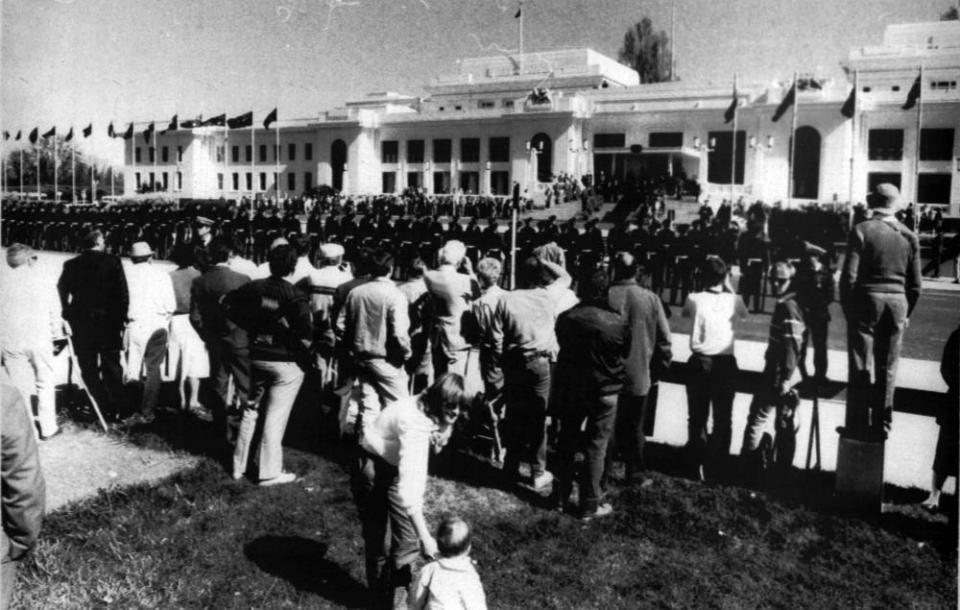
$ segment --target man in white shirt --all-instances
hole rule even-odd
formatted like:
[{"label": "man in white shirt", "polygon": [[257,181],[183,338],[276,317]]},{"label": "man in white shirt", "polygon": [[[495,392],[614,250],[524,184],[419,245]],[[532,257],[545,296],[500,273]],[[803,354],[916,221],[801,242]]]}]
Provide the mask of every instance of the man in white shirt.
[{"label": "man in white shirt", "polygon": [[292,244],[297,254],[297,261],[292,280],[295,285],[302,280],[309,277],[317,270],[310,261],[310,250],[311,246],[309,237],[301,234],[291,237]]},{"label": "man in white shirt", "polygon": [[166,351],[169,321],[177,307],[171,277],[160,268],[149,264],[154,252],[146,242],[135,242],[131,250],[131,265],[124,269],[130,296],[125,341],[127,356],[126,379],[139,382],[142,369],[146,374],[140,406],[139,419],[144,423],[151,423],[154,419],[161,386],[161,372],[160,367]]},{"label": "man in white shirt", "polygon": [[226,265],[228,268],[249,278],[258,274],[258,266],[252,261],[241,256],[242,249],[237,240],[229,244],[229,256]]}]

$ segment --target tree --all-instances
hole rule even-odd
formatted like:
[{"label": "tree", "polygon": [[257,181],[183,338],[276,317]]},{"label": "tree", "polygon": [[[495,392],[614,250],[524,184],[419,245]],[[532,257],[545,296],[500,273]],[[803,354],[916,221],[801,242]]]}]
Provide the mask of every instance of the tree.
[{"label": "tree", "polygon": [[[5,153],[5,185],[8,191],[18,190],[20,185],[20,168],[22,147],[23,179],[24,192],[35,192],[37,185],[37,158],[39,154],[39,164],[41,191],[48,194],[52,193],[55,173],[54,158],[56,157],[58,188],[68,200],[72,184],[71,153],[73,149],[73,142],[64,142],[62,136],[56,136],[56,148],[53,139],[40,138],[36,146],[32,146],[24,142],[16,142],[20,148],[8,149]],[[98,181],[98,190],[103,190],[105,183],[109,191],[110,172],[115,170],[95,157],[87,155],[77,149],[75,155],[78,193],[85,189],[89,195],[90,183],[90,169],[93,168],[94,180]],[[115,180],[122,180],[122,172],[116,172]]]},{"label": "tree", "polygon": [[940,19],[942,21],[956,20],[960,20],[960,11],[957,6],[952,6],[945,11],[945,12],[941,14]]},{"label": "tree", "polygon": [[640,83],[652,83],[668,81],[672,80],[672,55],[671,42],[665,31],[656,32],[653,28],[652,22],[649,17],[644,17],[626,32],[623,43],[618,56],[620,62],[636,70],[640,74]]}]

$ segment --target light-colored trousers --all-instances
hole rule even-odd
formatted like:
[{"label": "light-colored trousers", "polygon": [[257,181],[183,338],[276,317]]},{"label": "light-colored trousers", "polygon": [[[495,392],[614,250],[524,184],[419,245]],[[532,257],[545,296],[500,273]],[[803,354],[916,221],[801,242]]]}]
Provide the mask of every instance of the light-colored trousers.
[{"label": "light-colored trousers", "polygon": [[36,394],[38,399],[37,415],[36,419],[39,425],[41,434],[45,436],[55,433],[57,429],[55,398],[55,383],[53,365],[54,359],[52,343],[44,343],[39,345],[11,350],[4,348],[2,352],[6,370],[13,384],[23,395],[31,421],[34,419],[30,404],[30,396]]}]

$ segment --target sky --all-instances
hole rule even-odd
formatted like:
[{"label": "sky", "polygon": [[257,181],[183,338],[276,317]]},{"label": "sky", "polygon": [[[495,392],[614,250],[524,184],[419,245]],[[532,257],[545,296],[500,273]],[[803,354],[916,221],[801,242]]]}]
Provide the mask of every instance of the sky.
[{"label": "sky", "polygon": [[[281,119],[313,117],[373,91],[396,91],[421,96],[424,86],[439,76],[458,73],[458,59],[516,51],[518,44],[517,0],[0,0],[0,124],[7,131],[58,128],[58,134],[93,123],[95,135],[79,145],[88,152],[117,162],[121,145],[105,136],[110,120],[120,132],[128,123],[156,121],[161,129],[175,113],[182,119],[224,113],[231,116],[252,110],[258,122],[276,105]],[[953,0],[523,0],[525,52],[587,46],[615,58],[627,29],[645,15],[669,34],[674,6],[677,73],[682,80],[698,83],[730,83],[735,72],[743,83],[788,79],[794,70],[841,78],[840,63],[854,47],[880,44],[886,24],[935,21]]]}]

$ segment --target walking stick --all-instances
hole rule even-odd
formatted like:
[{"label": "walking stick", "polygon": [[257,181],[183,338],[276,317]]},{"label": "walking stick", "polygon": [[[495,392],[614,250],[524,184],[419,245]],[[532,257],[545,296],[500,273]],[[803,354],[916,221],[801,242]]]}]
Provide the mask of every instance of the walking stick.
[{"label": "walking stick", "polygon": [[69,352],[69,356],[72,368],[78,372],[77,379],[77,384],[86,394],[97,416],[99,421],[105,432],[109,432],[109,428],[100,410],[97,402],[88,388],[82,378],[82,373],[75,352],[73,345],[72,339],[68,334],[67,338],[67,347]]},{"label": "walking stick", "polygon": [[821,470],[821,452],[819,422],[819,388],[815,381],[811,422],[811,426],[806,461],[806,469],[811,470],[811,460],[815,443],[816,451],[816,462],[814,470]]}]

